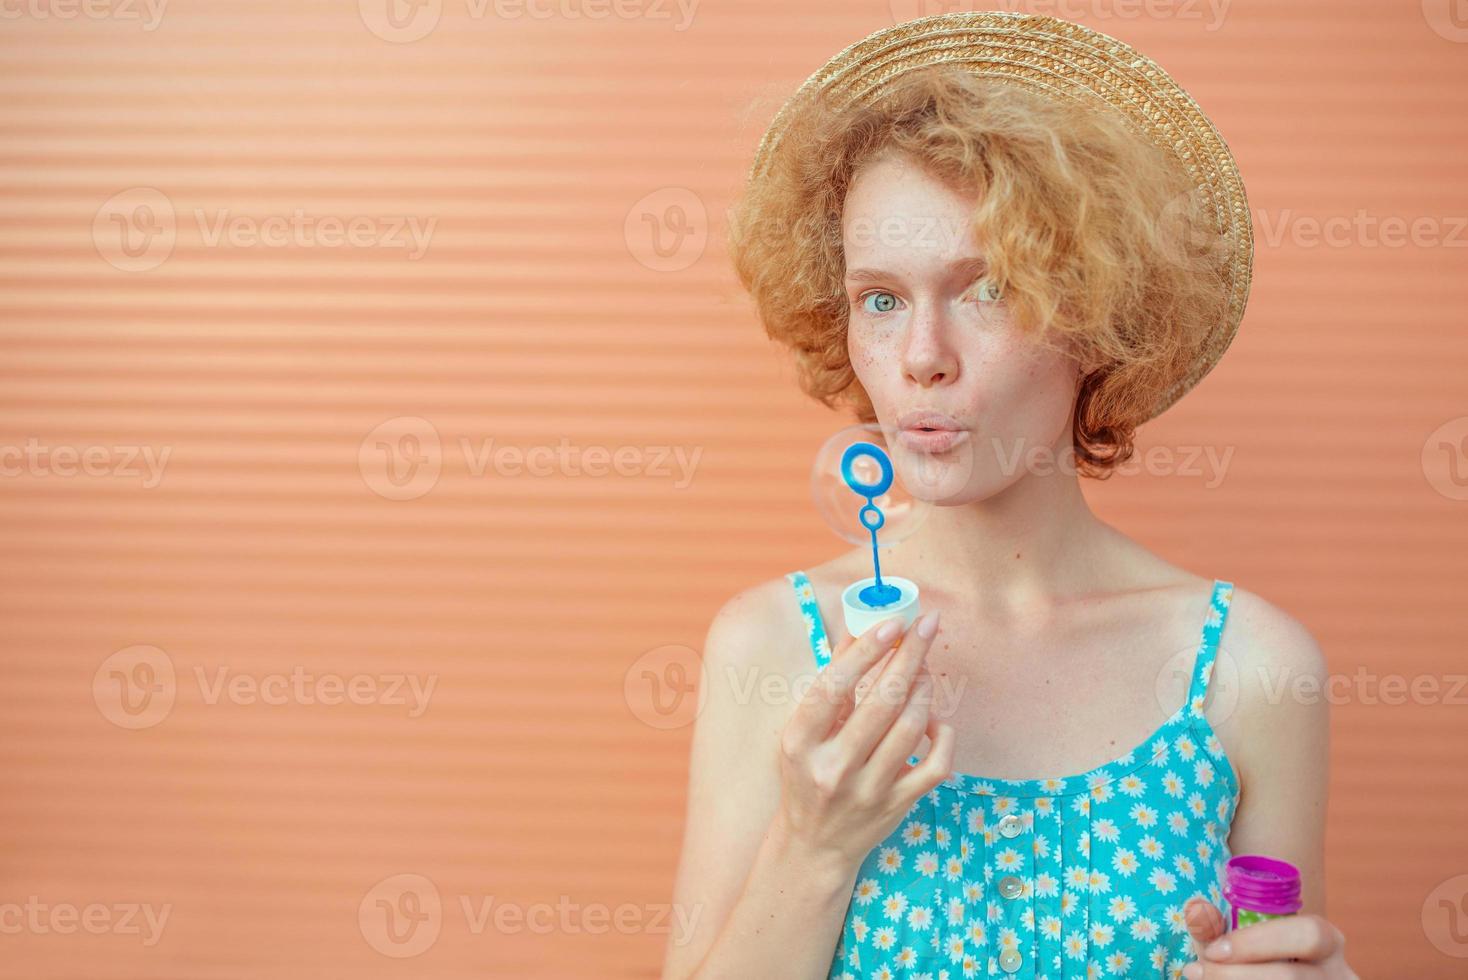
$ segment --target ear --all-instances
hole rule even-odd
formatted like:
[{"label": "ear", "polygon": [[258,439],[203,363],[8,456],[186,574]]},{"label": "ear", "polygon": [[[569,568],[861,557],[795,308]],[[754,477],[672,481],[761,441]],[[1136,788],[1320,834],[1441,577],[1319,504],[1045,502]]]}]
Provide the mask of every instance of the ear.
[{"label": "ear", "polygon": [[1079,366],[1078,373],[1078,379],[1097,371],[1105,366],[1105,359],[1093,351],[1087,351],[1077,358]]},{"label": "ear", "polygon": [[1078,388],[1083,378],[1101,366],[1101,361],[1093,349],[1080,338],[1072,336],[1068,340],[1068,351],[1076,366],[1076,380]]}]

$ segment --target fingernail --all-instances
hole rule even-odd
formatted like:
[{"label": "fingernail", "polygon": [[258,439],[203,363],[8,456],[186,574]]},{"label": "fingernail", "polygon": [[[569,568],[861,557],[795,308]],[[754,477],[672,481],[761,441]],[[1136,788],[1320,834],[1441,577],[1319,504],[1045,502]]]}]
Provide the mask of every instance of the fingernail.
[{"label": "fingernail", "polygon": [[894,640],[897,636],[901,628],[901,620],[890,620],[880,625],[877,631],[876,638],[880,643],[887,644]]},{"label": "fingernail", "polygon": [[1231,944],[1227,938],[1219,938],[1204,948],[1204,955],[1211,959],[1218,960],[1223,960],[1227,959],[1231,951]]},{"label": "fingernail", "polygon": [[933,638],[937,630],[939,619],[939,611],[933,610],[927,614],[919,621],[917,629],[918,634],[922,639],[927,640]]},{"label": "fingernail", "polygon": [[1200,980],[1203,972],[1201,965],[1196,962],[1188,963],[1183,969],[1182,976],[1188,980]]}]

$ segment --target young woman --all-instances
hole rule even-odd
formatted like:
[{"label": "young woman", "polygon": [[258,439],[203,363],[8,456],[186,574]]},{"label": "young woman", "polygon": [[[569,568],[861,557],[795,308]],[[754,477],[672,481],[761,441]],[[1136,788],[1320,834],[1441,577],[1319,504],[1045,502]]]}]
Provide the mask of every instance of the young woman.
[{"label": "young woman", "polygon": [[[866,548],[742,591],[717,612],[704,645],[707,688],[693,738],[688,815],[674,901],[696,929],[667,948],[665,978],[1206,977],[1210,980],[1351,977],[1340,932],[1324,916],[1323,833],[1327,780],[1327,706],[1278,697],[1280,675],[1324,678],[1322,653],[1302,625],[1255,594],[1173,564],[1094,516],[1079,488],[1081,476],[1105,476],[1130,455],[1136,427],[1169,405],[1211,367],[1237,328],[1249,271],[1247,212],[1226,148],[1160,69],[1113,40],[1051,18],[984,13],[931,17],[879,33],[834,58],[775,121],[735,219],[734,260],[770,334],[795,350],[807,392],[881,426],[899,480],[934,506],[914,533],[884,551],[882,568],[920,583],[926,613],[904,632],[894,623],[841,642],[840,590],[871,572]],[[1303,874],[1302,914],[1225,932],[1221,874],[1230,854],[1258,852],[1292,861]],[[1067,98],[1054,81],[1065,76],[1100,99]],[[1155,133],[1178,132],[1192,169]]]}]

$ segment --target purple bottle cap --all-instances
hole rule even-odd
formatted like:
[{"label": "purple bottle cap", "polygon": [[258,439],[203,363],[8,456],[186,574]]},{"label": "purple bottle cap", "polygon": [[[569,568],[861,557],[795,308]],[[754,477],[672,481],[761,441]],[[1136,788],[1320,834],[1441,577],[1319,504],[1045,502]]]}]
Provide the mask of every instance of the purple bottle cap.
[{"label": "purple bottle cap", "polygon": [[1301,881],[1299,870],[1289,862],[1260,855],[1236,855],[1227,862],[1223,892],[1230,904],[1269,914],[1285,915],[1297,913],[1301,905],[1300,898]]}]

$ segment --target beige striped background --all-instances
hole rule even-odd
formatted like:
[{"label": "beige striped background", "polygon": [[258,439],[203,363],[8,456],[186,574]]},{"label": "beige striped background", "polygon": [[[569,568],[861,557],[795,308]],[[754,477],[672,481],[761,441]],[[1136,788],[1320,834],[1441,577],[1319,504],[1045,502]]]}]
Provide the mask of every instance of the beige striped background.
[{"label": "beige striped background", "polygon": [[[818,521],[805,490],[812,451],[844,421],[804,401],[734,285],[722,246],[726,210],[777,101],[834,51],[888,22],[949,8],[911,2],[528,0],[524,3],[240,0],[5,0],[0,5],[0,451],[0,622],[6,690],[0,720],[0,976],[28,978],[457,977],[656,977],[682,817],[690,701],[660,703],[645,678],[679,682],[716,607],[733,592],[843,548]],[[1440,905],[1468,894],[1467,691],[1448,696],[1462,671],[1468,523],[1468,188],[1468,11],[1453,0],[1237,0],[1231,4],[1098,2],[1024,6],[1067,15],[1135,44],[1176,74],[1227,137],[1247,178],[1259,246],[1250,311],[1230,355],[1194,393],[1143,432],[1143,449],[1232,451],[1225,477],[1146,471],[1087,488],[1102,516],[1189,568],[1263,594],[1307,623],[1342,676],[1432,678],[1441,693],[1392,706],[1358,684],[1336,714],[1328,897],[1363,977],[1453,978],[1468,968],[1468,918]]]}]

